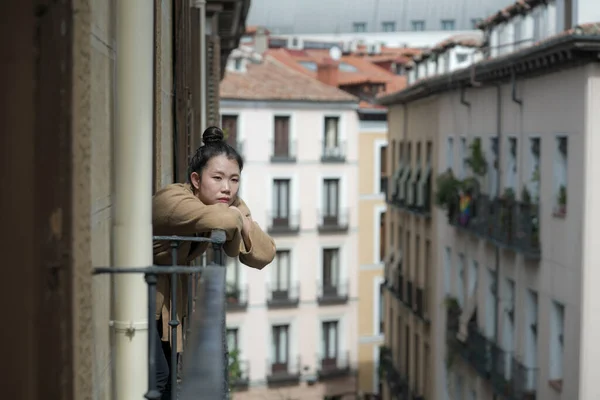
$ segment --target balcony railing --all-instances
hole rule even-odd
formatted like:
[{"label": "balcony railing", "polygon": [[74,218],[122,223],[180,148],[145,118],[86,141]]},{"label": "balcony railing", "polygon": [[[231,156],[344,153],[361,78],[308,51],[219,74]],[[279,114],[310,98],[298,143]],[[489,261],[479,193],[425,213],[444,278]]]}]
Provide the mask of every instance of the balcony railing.
[{"label": "balcony railing", "polygon": [[267,306],[270,308],[290,308],[297,307],[299,303],[299,285],[297,284],[295,285],[267,285],[267,291],[268,295],[267,302]]},{"label": "balcony railing", "polygon": [[321,233],[327,233],[346,232],[349,227],[349,211],[346,209],[338,209],[334,211],[320,211],[318,217],[318,231]]},{"label": "balcony railing", "polygon": [[323,306],[328,305],[336,305],[343,304],[347,303],[348,299],[348,282],[347,281],[343,282],[339,282],[330,284],[318,284],[318,296],[317,300],[318,304]]},{"label": "balcony railing", "polygon": [[297,357],[293,362],[289,359],[285,360],[267,360],[267,375],[266,380],[269,385],[281,385],[298,384],[300,380],[301,370],[301,364],[300,357]]},{"label": "balcony railing", "polygon": [[388,197],[388,192],[389,194],[388,187],[388,177],[386,176],[381,176],[380,178],[379,189],[379,193],[383,193],[386,200]]},{"label": "balcony railing", "polygon": [[385,379],[388,385],[391,397],[395,399],[402,399],[407,398],[408,386],[406,379],[404,379],[395,365],[393,359],[390,348],[382,346],[380,349],[379,362],[380,366],[379,370],[382,375],[380,379]]},{"label": "balcony railing", "polygon": [[248,303],[248,286],[232,285],[228,284],[226,290],[226,306],[228,312],[243,311],[247,309]]},{"label": "balcony railing", "polygon": [[[171,283],[170,297],[171,307],[170,322],[171,352],[170,357],[172,368],[170,383],[171,399],[191,400],[197,398],[197,393],[204,393],[206,398],[223,399],[228,398],[229,387],[228,380],[229,357],[227,351],[225,335],[225,266],[222,246],[225,242],[225,232],[216,230],[212,232],[210,237],[155,236],[153,240],[169,242],[173,261],[171,266],[153,266],[134,268],[121,268],[103,267],[95,268],[94,274],[143,274],[147,283],[148,303],[148,322],[154,322],[156,313],[157,281],[159,275],[168,275]],[[213,262],[204,266],[177,266],[177,252],[181,242],[208,242],[212,245],[214,256]],[[158,329],[148,329],[148,388],[145,398],[157,400],[161,398],[157,383],[156,360],[158,356],[156,345]],[[183,323],[177,317],[177,284],[179,275],[188,276],[188,297],[187,301],[188,319]],[[185,330],[183,373],[181,384],[178,383],[177,328],[181,325]]]},{"label": "balcony railing", "polygon": [[486,195],[479,195],[472,198],[462,198],[463,208],[460,207],[461,198],[457,197],[457,199],[449,205],[448,214],[449,223],[456,227],[472,233],[490,241],[499,246],[518,252],[531,259],[539,259],[541,253],[539,221],[539,205],[534,203],[527,203],[499,198],[491,199]]},{"label": "balcony railing", "polygon": [[248,389],[249,385],[249,381],[250,371],[249,362],[246,360],[238,360],[236,366],[230,369],[237,369],[236,374],[237,376],[233,379],[231,379],[230,385],[237,390],[244,390]]},{"label": "balcony railing", "polygon": [[351,369],[350,366],[350,357],[349,352],[342,352],[344,353],[339,353],[331,357],[319,356],[320,363],[318,371],[318,376],[320,380],[324,380],[341,377],[349,374]]},{"label": "balcony railing", "polygon": [[495,393],[505,399],[514,400],[530,400],[535,398],[537,383],[537,369],[526,367],[514,357],[511,353],[504,350],[492,340],[485,337],[474,323],[469,324],[467,339],[465,343],[459,342],[456,337],[458,331],[461,309],[449,307],[447,317],[447,338],[448,346],[458,352],[461,356],[478,374],[482,378],[490,382]]},{"label": "balcony railing", "polygon": [[296,163],[296,140],[291,140],[285,145],[281,145],[277,144],[272,139],[271,144],[271,163]]},{"label": "balcony railing", "polygon": [[285,213],[274,211],[269,214],[268,233],[274,235],[286,235],[295,234],[299,233],[300,229],[300,212],[290,213]]},{"label": "balcony railing", "polygon": [[429,316],[427,312],[427,306],[426,295],[427,293],[425,289],[418,286],[415,291],[415,305],[414,310],[416,315],[420,318],[425,321],[429,321]]},{"label": "balcony railing", "polygon": [[341,141],[336,145],[325,145],[325,143],[322,144],[322,152],[321,161],[325,163],[341,163],[345,162],[346,158],[346,145],[345,141]]},{"label": "balcony railing", "polygon": [[397,282],[395,290],[396,295],[397,299],[403,302],[404,302],[405,287],[403,274],[399,273],[398,272],[397,278]]}]

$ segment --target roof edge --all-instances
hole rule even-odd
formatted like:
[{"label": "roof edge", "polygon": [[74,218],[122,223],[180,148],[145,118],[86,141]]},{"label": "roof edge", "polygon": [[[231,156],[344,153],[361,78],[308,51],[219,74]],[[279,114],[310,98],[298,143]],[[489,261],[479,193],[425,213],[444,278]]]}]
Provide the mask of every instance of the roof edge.
[{"label": "roof edge", "polygon": [[375,103],[386,106],[413,101],[438,93],[466,86],[473,86],[473,81],[480,82],[495,82],[502,81],[514,75],[527,75],[548,70],[550,66],[566,64],[575,60],[585,59],[584,53],[600,53],[600,36],[572,33],[567,35],[558,36],[541,44],[524,49],[508,55],[481,61],[465,68],[441,75],[426,78],[397,92],[376,99]]}]

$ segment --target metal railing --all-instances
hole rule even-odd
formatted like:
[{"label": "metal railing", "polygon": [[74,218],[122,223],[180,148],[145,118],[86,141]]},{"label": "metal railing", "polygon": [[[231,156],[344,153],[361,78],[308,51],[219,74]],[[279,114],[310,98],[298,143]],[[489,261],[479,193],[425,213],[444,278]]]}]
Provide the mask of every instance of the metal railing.
[{"label": "metal railing", "polygon": [[343,282],[338,282],[326,284],[318,283],[317,285],[318,293],[317,297],[317,301],[319,305],[329,305],[342,304],[348,302],[348,280]]},{"label": "metal railing", "polygon": [[351,368],[350,363],[350,355],[349,351],[344,352],[338,352],[333,356],[328,357],[323,355],[318,355],[319,365],[317,373],[320,380],[324,380],[332,378],[336,378],[350,373]]},{"label": "metal railing", "polygon": [[[158,331],[155,327],[157,288],[158,276],[168,275],[170,279],[170,318],[168,322],[171,340],[170,363],[170,390],[172,399],[189,400],[196,399],[199,393],[203,393],[203,398],[216,400],[229,399],[228,367],[229,357],[227,351],[225,332],[225,292],[226,271],[222,247],[226,239],[225,231],[214,230],[209,237],[153,236],[154,241],[165,241],[170,243],[172,265],[124,268],[100,267],[94,269],[94,275],[109,274],[143,274],[147,284],[148,306],[148,389],[144,398],[151,400],[161,399],[157,384],[157,364],[158,350],[156,344]],[[209,243],[212,247],[214,260],[209,264],[200,266],[182,266],[177,263],[178,250],[182,242]],[[181,275],[188,276],[187,319],[179,322],[177,315],[178,281]],[[177,330],[181,324],[181,329],[185,328],[184,349],[185,361],[178,358]],[[183,361],[183,371],[181,384],[178,383],[178,361]]]},{"label": "metal railing", "polygon": [[281,283],[277,284],[276,282],[266,285],[267,293],[267,306],[270,308],[291,308],[299,306],[300,288],[298,283],[294,284],[284,283],[286,284]]},{"label": "metal railing", "polygon": [[333,232],[344,232],[348,230],[349,226],[349,220],[350,214],[347,208],[338,208],[334,210],[320,210],[318,213],[318,231],[322,233]]},{"label": "metal railing", "polygon": [[268,214],[268,233],[275,235],[295,234],[299,233],[300,229],[300,212],[283,212],[280,210],[274,210]]},{"label": "metal railing", "polygon": [[341,141],[334,145],[324,143],[322,141],[322,149],[321,162],[344,162],[346,159],[346,141]]},{"label": "metal railing", "polygon": [[296,162],[296,140],[289,140],[289,138],[287,143],[277,144],[275,140],[271,140],[271,163],[292,163]]}]

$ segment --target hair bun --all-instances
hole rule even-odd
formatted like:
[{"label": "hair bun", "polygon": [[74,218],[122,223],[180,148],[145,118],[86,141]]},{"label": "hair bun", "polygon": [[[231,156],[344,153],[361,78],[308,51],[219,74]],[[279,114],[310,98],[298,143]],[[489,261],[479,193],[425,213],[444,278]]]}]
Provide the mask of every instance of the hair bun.
[{"label": "hair bun", "polygon": [[202,139],[205,145],[221,142],[224,140],[224,133],[220,128],[215,126],[211,126],[211,127],[206,128],[202,135]]}]

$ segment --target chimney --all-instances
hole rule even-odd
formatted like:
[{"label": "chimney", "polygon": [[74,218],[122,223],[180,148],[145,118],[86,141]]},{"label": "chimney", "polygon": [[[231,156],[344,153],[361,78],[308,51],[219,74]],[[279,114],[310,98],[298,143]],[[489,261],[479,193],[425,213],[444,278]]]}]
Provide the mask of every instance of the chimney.
[{"label": "chimney", "polygon": [[337,87],[338,85],[338,71],[339,62],[327,57],[317,64],[317,79],[323,83],[328,84],[326,85]]},{"label": "chimney", "polygon": [[264,27],[258,26],[254,38],[254,43],[255,51],[259,54],[264,54],[268,50],[269,46],[269,31]]}]

